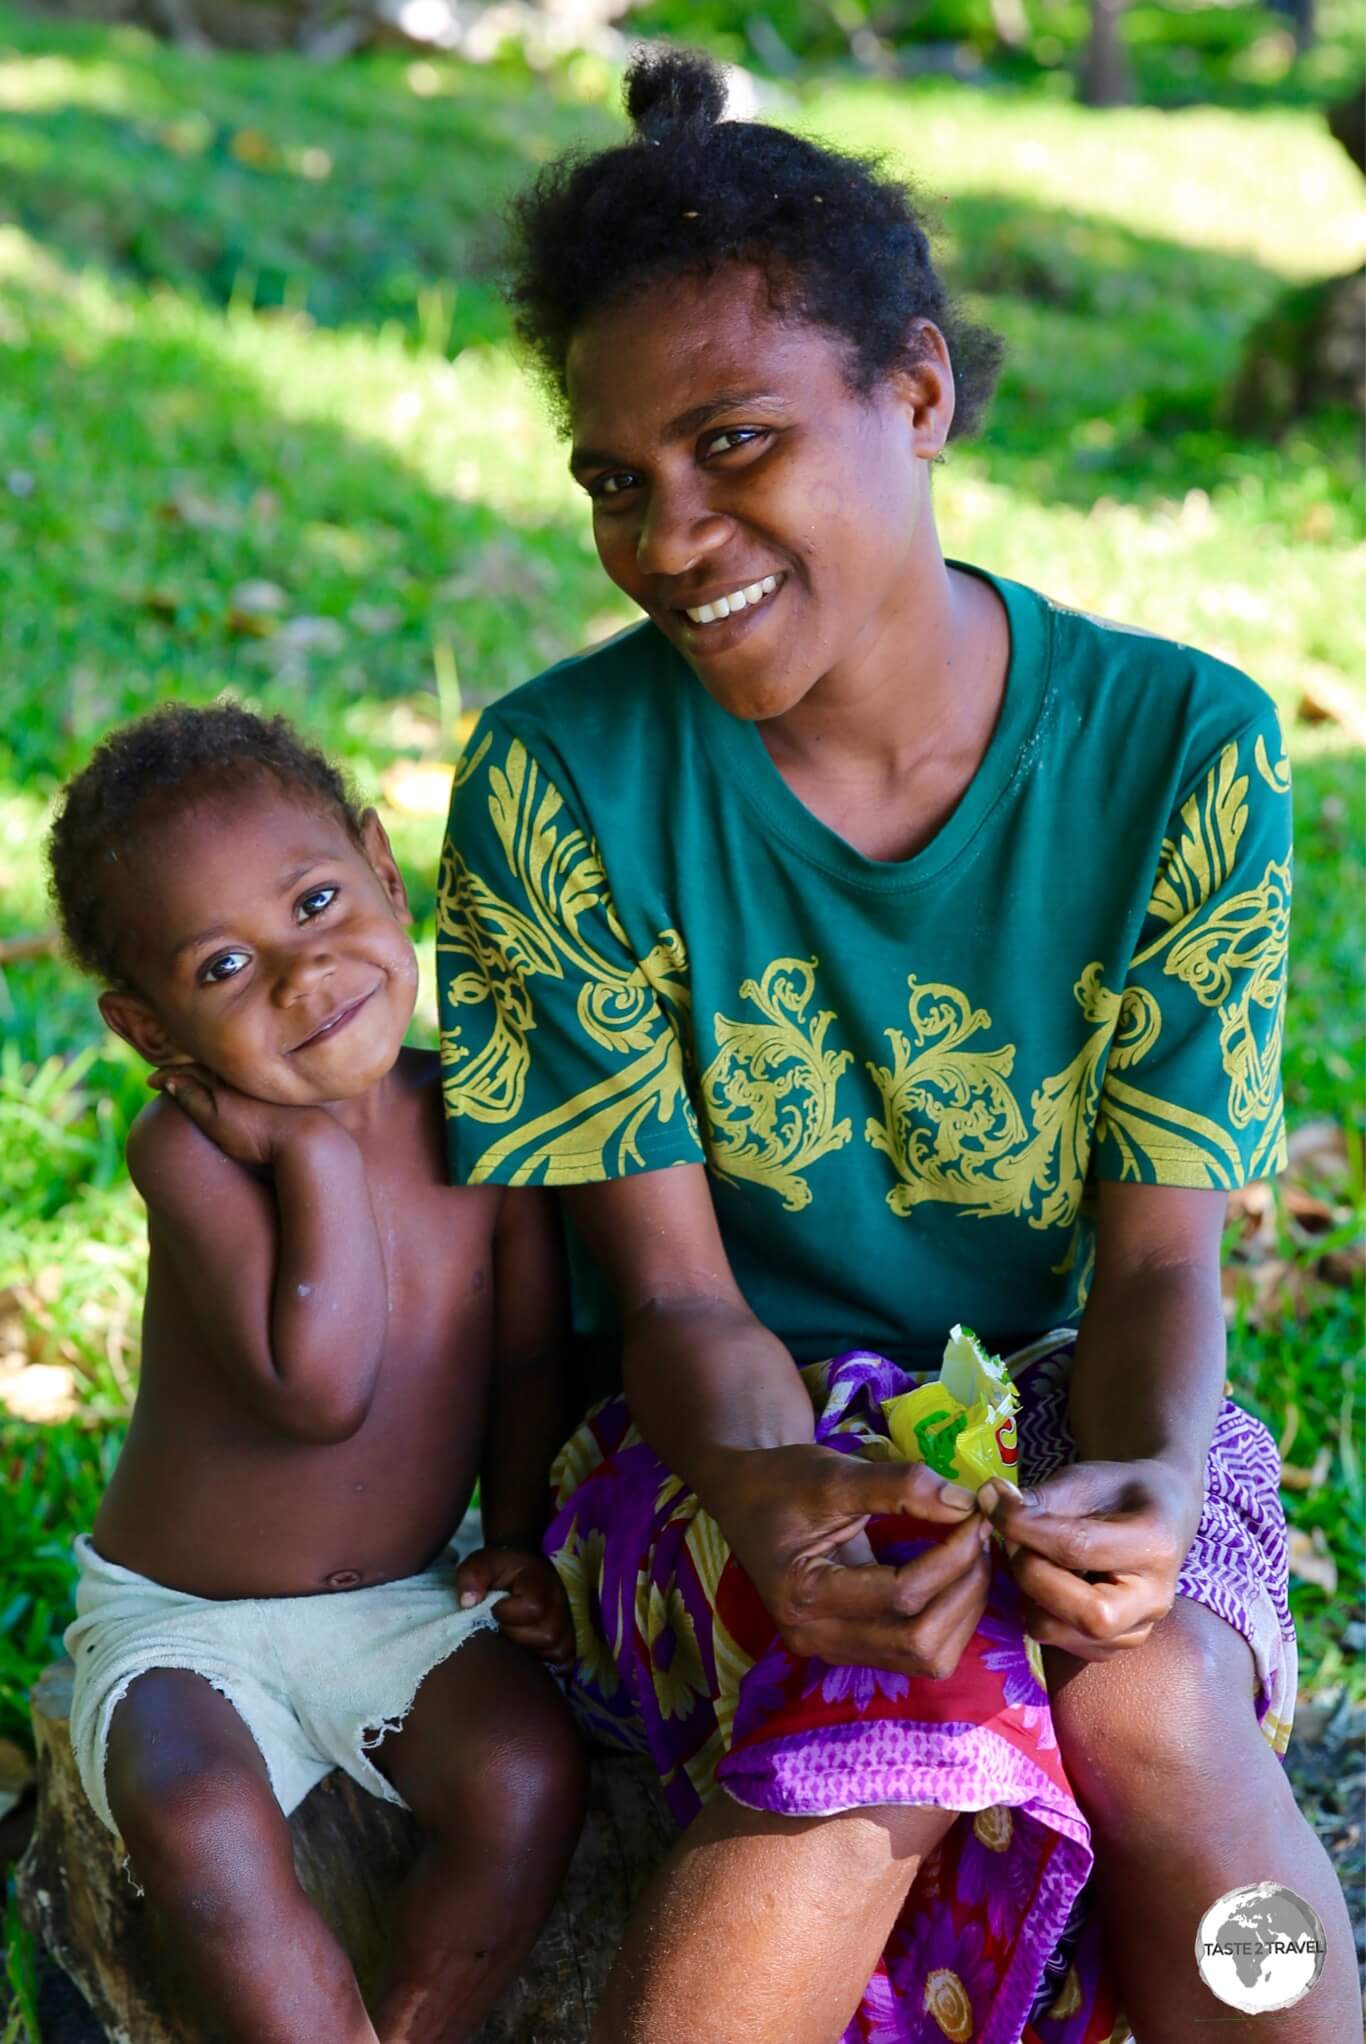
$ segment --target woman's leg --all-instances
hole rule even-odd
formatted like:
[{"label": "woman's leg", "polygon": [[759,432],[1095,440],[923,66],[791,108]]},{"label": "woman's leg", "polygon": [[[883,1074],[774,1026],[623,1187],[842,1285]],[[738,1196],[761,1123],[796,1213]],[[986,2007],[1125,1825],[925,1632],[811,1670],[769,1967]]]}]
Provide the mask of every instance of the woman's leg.
[{"label": "woman's leg", "polygon": [[200,1677],[182,1670],[155,1670],[134,1681],[112,1717],[106,1764],[106,1790],[137,1878],[154,1909],[173,1971],[185,1974],[211,2024],[208,2034],[246,2044],[298,2044],[301,2038],[335,2039],[337,2044],[376,2044],[349,1961],[296,1882],[289,1828],[271,1789],[264,1760],[233,1706]]},{"label": "woman's leg", "polygon": [[836,2044],[857,2007],[921,1864],[954,1821],[955,1813],[932,1807],[872,1808],[817,1818],[786,1817],[750,1810],[719,1792],[678,1841],[637,1905],[591,2032],[591,2044],[787,2044]]},{"label": "woman's leg", "polygon": [[[1246,1642],[1206,1607],[1181,1597],[1145,1645],[1104,1662],[1085,1662],[1055,1651],[1047,1655],[1055,1724],[1071,1780],[1093,1830],[1102,1921],[1119,1994],[1140,2044],[1186,2044],[1205,2033],[1227,2044],[1339,2044],[1360,2032],[1361,2014],[1352,1935],[1344,1899],[1326,1853],[1298,1811],[1283,1770],[1257,1727],[1253,1705],[1254,1667]],[[1279,1881],[1311,1904],[1324,1924],[1328,1948],[1320,1981],[1301,2005],[1284,2012],[1242,2018],[1202,1986],[1193,1955],[1198,1924],[1206,1908],[1233,1888],[1264,1881]]]},{"label": "woman's leg", "polygon": [[422,1824],[429,1839],[405,1887],[395,1928],[391,1980],[375,2024],[383,2044],[463,2044],[494,2004],[530,1950],[563,1881],[581,1825],[586,1793],[586,1756],[553,1681],[530,1654],[491,1631],[477,1635],[427,1676],[401,1729],[389,1736],[373,1756]]}]

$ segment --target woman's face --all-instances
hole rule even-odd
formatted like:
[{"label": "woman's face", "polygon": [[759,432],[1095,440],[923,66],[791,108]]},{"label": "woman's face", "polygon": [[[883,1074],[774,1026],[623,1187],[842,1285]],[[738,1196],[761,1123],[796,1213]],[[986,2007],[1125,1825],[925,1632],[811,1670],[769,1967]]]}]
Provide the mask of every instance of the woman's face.
[{"label": "woman's face", "polygon": [[574,431],[572,471],[592,498],[595,541],[606,572],[678,647],[708,691],[732,714],[750,721],[783,715],[828,676],[857,671],[889,652],[902,657],[914,625],[915,567],[938,552],[929,503],[929,462],[942,449],[952,417],[953,388],[946,350],[936,328],[924,328],[925,359],[863,398],[849,388],[846,350],[829,330],[780,317],[771,306],[762,273],[739,265],[707,277],[670,280],[583,323],[569,349],[568,384]]}]

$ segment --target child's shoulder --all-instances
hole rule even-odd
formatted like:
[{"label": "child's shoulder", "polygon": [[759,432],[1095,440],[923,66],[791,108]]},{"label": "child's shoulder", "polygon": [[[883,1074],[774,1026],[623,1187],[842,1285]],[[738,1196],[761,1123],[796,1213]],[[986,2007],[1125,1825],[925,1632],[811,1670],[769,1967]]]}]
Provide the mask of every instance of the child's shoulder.
[{"label": "child's shoulder", "polygon": [[148,1204],[166,1204],[173,1194],[183,1194],[201,1184],[209,1192],[220,1190],[224,1165],[238,1175],[244,1168],[233,1163],[170,1098],[159,1094],[142,1108],[129,1129],[125,1151],[129,1177]]}]

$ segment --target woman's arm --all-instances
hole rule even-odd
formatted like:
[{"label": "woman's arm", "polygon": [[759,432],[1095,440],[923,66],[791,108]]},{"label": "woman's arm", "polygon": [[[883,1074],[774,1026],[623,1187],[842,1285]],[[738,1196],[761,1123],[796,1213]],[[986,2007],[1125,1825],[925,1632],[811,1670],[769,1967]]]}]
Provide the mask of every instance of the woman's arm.
[{"label": "woman's arm", "polygon": [[[918,1465],[867,1462],[815,1444],[813,1409],[789,1352],[750,1313],[725,1258],[703,1167],[688,1165],[573,1190],[565,1196],[574,1221],[614,1287],[624,1325],[623,1380],[633,1416],[660,1458],[687,1482],[722,1529],[794,1653],[933,1676],[951,1671],[982,1612],[988,1573],[981,1522],[973,1513],[971,1496]],[[839,1554],[879,1514],[904,1514],[955,1527],[933,1550],[900,1568],[842,1565]]]},{"label": "woman's arm", "polygon": [[128,1144],[129,1173],[147,1205],[154,1255],[166,1257],[201,1344],[250,1407],[268,1424],[295,1439],[323,1444],[350,1438],[368,1414],[383,1352],[387,1319],[387,1282],[361,1152],[347,1131],[323,1109],[279,1107],[249,1099],[196,1070],[181,1067],[166,1084],[179,1104],[153,1103],[136,1122]]},{"label": "woman's arm", "polygon": [[1069,1417],[1080,1461],[1027,1493],[983,1495],[999,1531],[1022,1547],[1014,1562],[1017,1580],[1035,1605],[1029,1629],[1039,1641],[1096,1659],[1143,1641],[1172,1604],[1177,1576],[1201,1515],[1206,1457],[1223,1391],[1226,1344],[1219,1286],[1219,1251],[1227,1197],[1222,1192],[1102,1181],[1099,1197],[1096,1275],[1080,1327],[1072,1378]]},{"label": "woman's arm", "polygon": [[564,1250],[552,1194],[520,1188],[502,1194],[494,1238],[495,1342],[480,1483],[481,1513],[486,1543],[538,1549],[549,1512],[549,1468],[571,1425],[567,1363],[569,1318]]}]

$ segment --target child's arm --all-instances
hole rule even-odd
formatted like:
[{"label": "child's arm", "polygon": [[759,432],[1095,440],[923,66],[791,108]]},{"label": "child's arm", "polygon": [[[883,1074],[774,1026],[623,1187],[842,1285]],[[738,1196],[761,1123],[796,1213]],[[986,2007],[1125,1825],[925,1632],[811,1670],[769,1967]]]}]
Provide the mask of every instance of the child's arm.
[{"label": "child's arm", "polygon": [[154,1252],[166,1256],[201,1345],[261,1419],[291,1437],[320,1444],[345,1440],[360,1427],[369,1409],[383,1352],[387,1315],[386,1279],[361,1153],[348,1132],[323,1109],[284,1107],[252,1100],[195,1068],[177,1068],[161,1082],[178,1104],[155,1103],[136,1122],[127,1146],[130,1175],[147,1204]]},{"label": "child's arm", "polygon": [[564,1594],[550,1564],[540,1556],[540,1540],[549,1514],[549,1465],[568,1432],[570,1419],[566,1363],[569,1325],[564,1251],[554,1201],[547,1193],[517,1190],[504,1194],[495,1233],[494,1256],[496,1346],[481,1474],[481,1509],[486,1546],[464,1562],[458,1577],[462,1603],[469,1605],[497,1588],[507,1592],[496,1608],[498,1623],[511,1637],[555,1662],[569,1659],[573,1648],[572,1622]]}]

